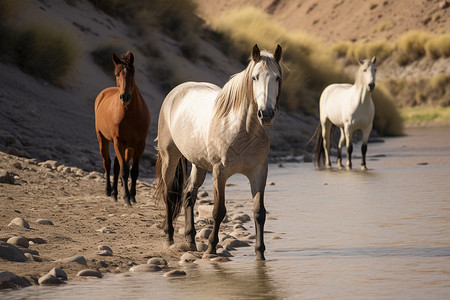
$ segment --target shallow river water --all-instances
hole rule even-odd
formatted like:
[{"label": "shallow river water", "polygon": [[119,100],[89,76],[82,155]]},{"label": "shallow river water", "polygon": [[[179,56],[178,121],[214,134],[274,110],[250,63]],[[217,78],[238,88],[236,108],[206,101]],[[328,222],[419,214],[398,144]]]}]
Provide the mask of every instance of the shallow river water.
[{"label": "shallow river water", "polygon": [[[83,283],[71,283],[58,287],[32,287],[0,294],[1,299],[235,299],[450,299],[450,129],[410,129],[405,137],[386,139],[384,143],[368,144],[368,172],[337,170],[316,170],[311,163],[270,165],[268,182],[273,184],[266,187],[266,206],[268,213],[265,230],[267,262],[256,262],[252,247],[240,248],[231,262],[218,264],[204,263],[183,267],[188,276],[181,278],[165,278],[159,273],[138,274],[128,277],[113,275]],[[243,176],[237,175],[229,179],[226,196],[228,204],[241,203],[243,211],[251,215],[252,204],[248,182]],[[359,145],[355,146],[353,166],[359,167]],[[206,189],[211,191],[211,181],[206,179]],[[251,223],[246,223],[248,229],[253,230]]]}]

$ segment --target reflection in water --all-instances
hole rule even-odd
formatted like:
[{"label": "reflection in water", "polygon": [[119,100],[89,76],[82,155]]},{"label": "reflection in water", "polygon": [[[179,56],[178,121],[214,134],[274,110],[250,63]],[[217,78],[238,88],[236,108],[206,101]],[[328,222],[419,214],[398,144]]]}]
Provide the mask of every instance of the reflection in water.
[{"label": "reflection in water", "polygon": [[[370,145],[368,155],[369,172],[337,170],[316,171],[311,164],[284,164],[283,169],[275,165],[270,166],[268,181],[275,183],[266,187],[266,207],[268,211],[266,226],[266,262],[256,262],[252,246],[236,251],[232,262],[220,264],[207,262],[183,267],[188,276],[181,278],[164,278],[161,273],[134,274],[130,277],[113,276],[84,283],[70,283],[61,287],[33,287],[11,292],[0,292],[1,299],[187,299],[444,299],[450,295],[450,196],[450,129],[409,131],[410,136],[388,140],[384,143]],[[227,206],[252,215],[252,205],[247,178],[234,175],[228,182],[234,184],[226,189]],[[207,191],[212,189],[210,179],[206,181]],[[247,223],[246,227],[253,231],[252,223]]]}]

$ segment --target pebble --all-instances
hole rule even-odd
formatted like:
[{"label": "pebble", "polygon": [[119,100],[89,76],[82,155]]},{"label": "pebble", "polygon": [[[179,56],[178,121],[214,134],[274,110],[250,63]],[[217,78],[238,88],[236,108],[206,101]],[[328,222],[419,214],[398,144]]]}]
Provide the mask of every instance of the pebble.
[{"label": "pebble", "polygon": [[187,275],[185,271],[179,270],[173,270],[168,272],[167,272],[162,276],[167,277],[180,277],[185,276]]},{"label": "pebble", "polygon": [[112,249],[108,246],[104,245],[99,245],[98,248],[99,251],[106,250],[111,252],[112,253],[113,253]]},{"label": "pebble", "polygon": [[142,264],[131,267],[129,270],[131,272],[141,272],[139,273],[146,272],[154,272],[161,271],[162,269],[162,267],[158,265],[152,264]]},{"label": "pebble", "polygon": [[88,277],[93,277],[102,278],[102,274],[97,270],[90,269],[86,269],[78,272],[76,276],[81,277],[81,276]]},{"label": "pebble", "polygon": [[233,215],[232,218],[233,221],[238,221],[247,222],[251,220],[250,216],[244,213],[237,213]]},{"label": "pebble", "polygon": [[15,184],[14,174],[11,173],[4,170],[0,170],[0,183],[13,184]]},{"label": "pebble", "polygon": [[219,248],[218,250],[217,248],[217,255],[223,257],[233,257],[233,255],[227,250],[223,248]]},{"label": "pebble", "polygon": [[63,281],[62,281],[58,278],[50,274],[46,274],[38,279],[39,286],[40,285],[56,285],[64,283]]},{"label": "pebble", "polygon": [[2,242],[1,244],[0,242],[0,257],[9,261],[22,262],[28,261],[26,257],[25,257],[23,252],[15,246],[8,243],[6,243]]},{"label": "pebble", "polygon": [[45,219],[38,219],[37,218],[36,223],[43,225],[49,225],[54,226],[54,224],[51,220]]},{"label": "pebble", "polygon": [[98,231],[96,232],[107,233],[114,233],[116,232],[112,229],[107,227],[103,227],[101,228],[95,231]]},{"label": "pebble", "polygon": [[24,228],[29,229],[30,227],[29,223],[27,221],[20,217],[17,217],[10,222],[8,226],[10,226],[9,227],[14,225],[19,226]]},{"label": "pebble", "polygon": [[218,256],[218,257],[213,258],[209,261],[214,262],[228,262],[232,260],[227,257],[222,256]]},{"label": "pebble", "polygon": [[227,239],[222,242],[222,245],[227,246],[234,247],[232,248],[243,247],[248,247],[249,245],[249,243],[248,242],[236,239]]},{"label": "pebble", "polygon": [[20,170],[23,169],[22,164],[19,162],[15,162],[13,165],[15,168]]},{"label": "pebble", "polygon": [[152,257],[154,258],[150,258],[147,262],[147,264],[158,265],[163,266],[167,266],[168,263],[167,262],[164,258],[158,257]]},{"label": "pebble", "polygon": [[67,258],[58,260],[55,262],[59,262],[68,263],[75,262],[83,265],[87,265],[87,262],[84,256],[75,256]]},{"label": "pebble", "polygon": [[107,250],[98,250],[96,254],[100,256],[111,256],[114,254],[111,251]]},{"label": "pebble", "polygon": [[199,205],[197,209],[198,211],[198,217],[204,219],[212,219],[212,214],[214,206],[212,205]]},{"label": "pebble", "polygon": [[29,280],[23,277],[18,276],[13,273],[5,271],[6,272],[0,272],[0,289],[4,288],[8,288],[15,289],[21,287],[27,287],[32,285]]},{"label": "pebble", "polygon": [[59,268],[56,268],[56,267],[51,270],[50,270],[48,274],[52,275],[62,280],[67,280],[68,278],[66,272]]},{"label": "pebble", "polygon": [[202,191],[199,195],[200,198],[204,198],[208,197],[208,192],[204,191]]},{"label": "pebble", "polygon": [[39,163],[37,164],[40,166],[51,169],[56,170],[56,169],[60,164],[60,163],[54,160],[47,160],[47,161]]},{"label": "pebble", "polygon": [[197,241],[196,244],[197,251],[199,251],[203,252],[207,250],[208,249],[208,245],[207,244],[200,241]]},{"label": "pebble", "polygon": [[199,259],[200,258],[188,252],[187,252],[185,253],[181,256],[180,263],[191,263]]},{"label": "pebble", "polygon": [[28,248],[29,247],[29,243],[28,239],[27,239],[23,237],[15,236],[8,239],[7,242],[8,243],[12,245],[19,246],[24,248]]},{"label": "pebble", "polygon": [[212,229],[208,228],[204,228],[198,233],[198,237],[204,239],[208,239],[211,233],[212,233]]}]

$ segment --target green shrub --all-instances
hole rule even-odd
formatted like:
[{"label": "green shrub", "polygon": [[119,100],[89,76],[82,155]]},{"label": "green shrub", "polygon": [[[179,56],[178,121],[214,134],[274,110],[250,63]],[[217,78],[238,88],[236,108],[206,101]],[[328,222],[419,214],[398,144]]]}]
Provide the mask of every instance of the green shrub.
[{"label": "green shrub", "polygon": [[409,31],[403,35],[397,40],[396,45],[397,51],[396,58],[397,62],[401,65],[405,65],[424,56],[426,52],[425,50],[425,46],[428,41],[432,36],[431,34],[425,32],[417,31]]},{"label": "green shrub", "polygon": [[425,45],[425,51],[427,56],[432,59],[436,59],[442,57],[450,57],[450,34],[445,34],[443,35],[435,36],[429,39]]},{"label": "green shrub", "polygon": [[[267,14],[253,7],[249,7],[228,12],[216,21],[216,28],[219,33],[228,37],[241,52],[241,56],[248,59],[251,47],[256,43],[261,47],[273,51],[277,43],[281,44],[283,48],[283,62],[285,66],[284,78],[281,99],[281,106],[292,111],[300,109],[305,113],[314,116],[318,116],[318,104],[320,96],[324,88],[331,83],[354,82],[354,79],[346,75],[335,60],[332,50],[322,41],[307,34],[296,32],[287,32],[279,25],[274,22]],[[377,109],[375,127],[381,134],[393,135],[402,133],[402,121],[388,91],[378,87],[373,96]],[[351,44],[343,43],[333,50],[342,53],[344,48],[350,48]],[[356,58],[351,63],[357,63]]]},{"label": "green shrub", "polygon": [[17,33],[17,39],[14,45],[14,61],[22,70],[30,74],[44,79],[54,84],[60,84],[62,78],[71,68],[77,59],[80,52],[80,48],[74,40],[72,36],[45,26],[36,26]]}]

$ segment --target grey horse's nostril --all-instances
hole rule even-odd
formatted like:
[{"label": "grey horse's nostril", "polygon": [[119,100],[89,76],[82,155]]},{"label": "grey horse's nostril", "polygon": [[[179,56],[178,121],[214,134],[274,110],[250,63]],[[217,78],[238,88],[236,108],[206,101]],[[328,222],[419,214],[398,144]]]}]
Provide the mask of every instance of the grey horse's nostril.
[{"label": "grey horse's nostril", "polygon": [[258,117],[259,119],[263,119],[263,112],[260,108],[260,110],[258,110]]}]

